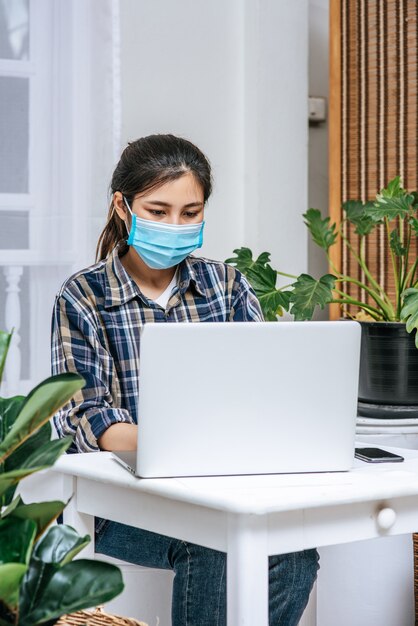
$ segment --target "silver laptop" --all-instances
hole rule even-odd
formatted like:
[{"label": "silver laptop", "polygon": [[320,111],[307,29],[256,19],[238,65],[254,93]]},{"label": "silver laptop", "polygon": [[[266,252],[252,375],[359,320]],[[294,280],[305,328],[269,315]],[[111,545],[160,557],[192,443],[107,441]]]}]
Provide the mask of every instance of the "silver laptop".
[{"label": "silver laptop", "polygon": [[348,321],[304,322],[146,324],[141,334],[138,433],[138,450],[132,453],[117,452],[113,455],[136,475],[145,478],[162,477],[344,471],[353,466],[361,330],[359,323]]}]

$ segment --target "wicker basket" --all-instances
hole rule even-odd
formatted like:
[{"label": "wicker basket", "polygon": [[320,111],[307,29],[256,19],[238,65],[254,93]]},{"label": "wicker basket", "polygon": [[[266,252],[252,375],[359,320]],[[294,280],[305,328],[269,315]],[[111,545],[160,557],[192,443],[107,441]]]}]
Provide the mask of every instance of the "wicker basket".
[{"label": "wicker basket", "polygon": [[104,611],[103,607],[99,607],[92,611],[80,611],[70,614],[62,616],[56,624],[56,626],[148,626],[144,623],[132,618],[128,618],[109,614]]}]

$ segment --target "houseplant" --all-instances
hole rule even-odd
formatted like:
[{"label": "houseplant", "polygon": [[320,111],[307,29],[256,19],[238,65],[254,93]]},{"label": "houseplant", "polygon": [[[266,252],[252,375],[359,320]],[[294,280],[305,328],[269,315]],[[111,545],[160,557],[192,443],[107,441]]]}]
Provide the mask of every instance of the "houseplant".
[{"label": "houseplant", "polygon": [[[233,250],[236,256],[226,260],[245,274],[255,290],[267,320],[276,320],[285,310],[294,315],[295,320],[311,320],[317,306],[322,309],[328,304],[336,303],[344,307],[344,315],[359,320],[362,326],[362,354],[360,370],[359,409],[362,415],[385,417],[409,417],[418,415],[418,381],[414,372],[418,371],[418,352],[412,342],[418,347],[418,260],[411,250],[418,237],[418,193],[404,190],[399,175],[377,194],[374,201],[366,202],[351,200],[343,204],[344,217],[339,225],[330,222],[330,217],[322,217],[320,210],[311,208],[302,216],[313,240],[325,253],[332,272],[316,279],[306,273],[298,276],[275,270],[270,266],[270,254],[264,251],[257,259],[253,259],[251,250],[244,248]],[[367,239],[378,228],[383,228],[390,253],[394,292],[392,297],[370,270],[365,253]],[[330,248],[341,243],[361,270],[364,280],[342,274],[331,261]],[[355,249],[343,232],[345,223],[351,224],[359,238],[359,249]],[[345,288],[350,284],[359,287],[360,297],[351,296]],[[278,288],[276,284],[279,275],[291,279],[291,283]],[[400,354],[399,362],[393,360]]]},{"label": "houseplant", "polygon": [[[71,438],[51,440],[51,427],[48,419],[79,390],[84,386],[84,380],[76,374],[68,373],[48,378],[32,390],[27,397],[21,396],[0,399],[0,626],[34,626],[40,624],[48,626],[56,623],[60,616],[110,600],[124,590],[120,569],[110,564],[94,560],[73,559],[90,541],[89,535],[82,537],[68,525],[50,525],[67,505],[59,501],[25,504],[16,490],[20,481],[26,476],[52,466],[57,459],[70,445]],[[0,383],[11,336],[7,333],[0,331]]]}]

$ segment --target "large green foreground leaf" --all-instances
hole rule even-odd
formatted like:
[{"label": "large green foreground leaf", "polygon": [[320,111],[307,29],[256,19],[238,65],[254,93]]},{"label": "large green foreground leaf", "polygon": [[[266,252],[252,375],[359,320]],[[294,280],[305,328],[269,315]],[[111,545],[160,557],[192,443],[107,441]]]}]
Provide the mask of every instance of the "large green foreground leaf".
[{"label": "large green foreground leaf", "polygon": [[22,578],[27,570],[32,548],[34,542],[36,531],[36,524],[31,520],[26,520],[14,519],[10,518],[0,520],[0,600],[5,604],[11,608],[16,608],[19,598],[19,590]]},{"label": "large green foreground leaf", "polygon": [[12,511],[13,518],[31,520],[35,522],[37,528],[36,533],[36,537],[39,537],[46,529],[58,516],[64,509],[67,503],[60,501],[46,501],[27,504],[22,503],[17,505]]},{"label": "large green foreground leaf", "polygon": [[0,520],[0,563],[5,564],[14,562],[28,564],[36,532],[36,525],[32,520],[26,519],[17,519],[10,517]]},{"label": "large green foreground leaf", "polygon": [[21,605],[19,626],[35,626],[41,623],[58,617],[64,614],[90,607],[109,601],[123,591],[124,586],[120,570],[115,566],[103,562],[80,559],[65,565],[54,573],[39,599],[37,605],[32,607],[27,613]]},{"label": "large green foreground leaf", "polygon": [[0,383],[1,383],[6,359],[12,335],[4,331],[0,331]]},{"label": "large green foreground leaf", "polygon": [[0,601],[9,607],[16,607],[18,602],[19,594],[19,587],[23,577],[27,569],[27,565],[20,563],[9,563],[5,564],[0,564]]},{"label": "large green foreground leaf", "polygon": [[47,563],[51,563],[63,565],[70,561],[73,558],[90,542],[90,535],[80,536],[75,529],[68,525],[58,525],[51,528],[45,536],[37,545],[34,552],[34,556]]},{"label": "large green foreground leaf", "polygon": [[34,388],[28,396],[23,404],[19,414],[16,419],[13,426],[4,439],[0,444],[0,461],[4,460],[8,456],[25,440],[52,417],[58,410],[62,406],[79,390],[84,386],[85,382],[83,378],[77,374],[73,373],[66,373],[54,376],[47,379]]},{"label": "large green foreground leaf", "polygon": [[61,455],[71,445],[72,437],[68,437],[51,441],[44,445],[38,450],[34,452],[22,463],[21,468],[16,469],[0,474],[0,495],[4,494],[10,486],[16,483],[35,472],[51,467]]},{"label": "large green foreground leaf", "polygon": [[68,563],[91,541],[88,535],[81,537],[71,526],[65,525],[57,525],[50,528],[43,538],[36,544],[22,588],[20,604],[20,609],[25,613],[30,613],[37,605],[52,577],[55,575],[56,571]]},{"label": "large green foreground leaf", "polygon": [[14,396],[9,398],[0,398],[0,444],[5,439],[13,426],[26,398],[23,396]]}]

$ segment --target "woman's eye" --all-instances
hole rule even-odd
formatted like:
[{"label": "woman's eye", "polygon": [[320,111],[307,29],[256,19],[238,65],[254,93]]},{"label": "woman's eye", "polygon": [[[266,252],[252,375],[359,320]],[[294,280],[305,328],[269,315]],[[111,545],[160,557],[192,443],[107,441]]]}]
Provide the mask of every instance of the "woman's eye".
[{"label": "woman's eye", "polygon": [[191,218],[196,217],[198,213],[196,212],[186,212],[185,215],[186,217],[190,217]]},{"label": "woman's eye", "polygon": [[148,211],[153,215],[158,216],[164,215],[165,214],[163,210],[156,210],[152,209]]}]

